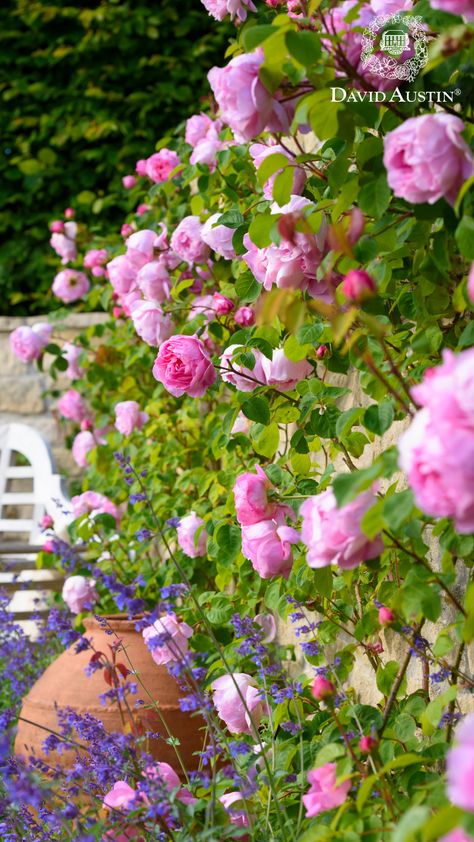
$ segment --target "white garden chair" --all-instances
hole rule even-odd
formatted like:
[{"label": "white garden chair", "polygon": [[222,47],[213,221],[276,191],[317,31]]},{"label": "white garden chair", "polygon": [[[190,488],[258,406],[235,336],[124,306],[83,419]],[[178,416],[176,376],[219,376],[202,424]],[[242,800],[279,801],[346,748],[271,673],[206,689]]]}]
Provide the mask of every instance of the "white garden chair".
[{"label": "white garden chair", "polygon": [[[45,615],[48,610],[47,593],[61,591],[63,578],[57,571],[36,569],[36,556],[46,540],[39,524],[43,515],[48,514],[53,518],[55,531],[60,534],[71,519],[68,500],[63,490],[61,476],[55,472],[52,456],[46,443],[38,431],[24,424],[13,423],[0,426],[0,588],[12,596],[9,608],[20,622],[29,620],[33,614]],[[33,628],[26,627],[25,631],[32,632]]]}]

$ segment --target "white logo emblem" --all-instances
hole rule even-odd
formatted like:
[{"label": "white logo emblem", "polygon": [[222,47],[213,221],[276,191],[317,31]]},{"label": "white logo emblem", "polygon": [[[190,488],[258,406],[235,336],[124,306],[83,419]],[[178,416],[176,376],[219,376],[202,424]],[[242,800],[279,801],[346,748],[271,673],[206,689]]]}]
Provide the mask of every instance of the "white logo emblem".
[{"label": "white logo emblem", "polygon": [[[373,21],[363,32],[361,60],[363,69],[375,75],[385,78],[409,82],[414,80],[422,68],[428,63],[428,37],[421,17],[396,13],[379,15]],[[400,62],[400,57],[406,50],[410,50],[411,55],[404,61]],[[380,30],[384,30],[378,46],[376,44]]]}]

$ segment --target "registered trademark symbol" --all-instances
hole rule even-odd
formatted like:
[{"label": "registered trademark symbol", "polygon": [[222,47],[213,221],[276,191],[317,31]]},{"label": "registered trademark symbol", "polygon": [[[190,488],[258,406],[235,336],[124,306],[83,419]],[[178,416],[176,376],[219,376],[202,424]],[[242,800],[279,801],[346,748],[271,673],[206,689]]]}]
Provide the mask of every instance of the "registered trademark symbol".
[{"label": "registered trademark symbol", "polygon": [[460,96],[461,94],[461,89],[457,88],[456,88],[454,92],[456,96]]}]

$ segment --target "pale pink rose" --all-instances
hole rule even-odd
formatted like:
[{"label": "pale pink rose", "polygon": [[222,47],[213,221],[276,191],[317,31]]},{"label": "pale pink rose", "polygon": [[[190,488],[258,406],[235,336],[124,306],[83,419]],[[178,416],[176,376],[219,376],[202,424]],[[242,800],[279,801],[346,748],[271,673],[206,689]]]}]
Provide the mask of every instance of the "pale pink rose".
[{"label": "pale pink rose", "polygon": [[232,311],[234,307],[234,303],[228,298],[220,293],[214,293],[213,298],[213,302],[214,312],[218,315],[228,315]]},{"label": "pale pink rose", "polygon": [[108,254],[107,250],[103,249],[92,249],[85,253],[83,264],[85,268],[92,269],[96,267],[101,267],[107,263],[108,258]]},{"label": "pale pink rose", "polygon": [[224,68],[214,67],[208,72],[208,78],[224,122],[231,127],[236,139],[240,142],[250,141],[265,130],[287,133],[291,122],[290,109],[281,104],[265,87],[259,77],[259,71],[264,59],[263,49],[259,48],[254,52],[236,56]]},{"label": "pale pink rose", "polygon": [[263,631],[263,635],[261,639],[261,643],[265,644],[275,641],[277,631],[275,619],[272,614],[260,613],[255,616],[254,621]]},{"label": "pale pink rose", "polygon": [[307,360],[303,360],[296,362],[289,360],[286,356],[283,349],[274,349],[271,361],[267,357],[263,357],[262,364],[266,382],[269,386],[273,386],[280,391],[290,391],[294,389],[299,382],[309,376],[312,371],[312,366]]},{"label": "pale pink rose", "polygon": [[144,300],[138,300],[133,302],[130,308],[130,312],[134,327],[138,335],[144,341],[152,347],[159,347],[164,341],[170,337],[173,331],[173,324],[171,316],[163,313],[162,309],[152,301]]},{"label": "pale pink rose", "polygon": [[103,806],[115,809],[127,809],[131,807],[137,796],[137,791],[124,781],[117,781],[109,792],[105,796],[103,802]]},{"label": "pale pink rose", "polygon": [[135,401],[131,400],[117,403],[115,406],[115,426],[118,431],[124,435],[130,436],[133,431],[142,429],[143,425],[147,422],[149,417],[147,413],[140,410],[139,404]]},{"label": "pale pink rose", "polygon": [[474,20],[474,0],[430,0],[430,4],[434,8],[462,17],[469,22]]},{"label": "pale pink rose", "polygon": [[216,380],[216,371],[201,340],[196,336],[188,336],[179,334],[170,338],[161,345],[153,367],[153,375],[175,398],[186,394],[192,397],[201,397]]},{"label": "pale pink rose", "polygon": [[383,550],[383,543],[380,535],[371,540],[363,534],[360,524],[363,516],[368,509],[375,504],[377,498],[372,491],[363,492],[353,501],[338,509],[334,491],[330,488],[325,491],[304,501],[300,509],[303,520],[301,538],[307,549],[307,562],[310,567],[317,568],[335,564],[344,569],[352,568],[379,555]]},{"label": "pale pink rose", "polygon": [[240,410],[237,415],[231,430],[231,435],[240,434],[248,435],[252,422],[244,416]]},{"label": "pale pink rose", "polygon": [[395,195],[411,203],[434,203],[444,197],[452,206],[462,185],[474,172],[474,166],[472,154],[461,134],[465,127],[461,119],[454,115],[443,113],[431,113],[405,120],[400,126],[386,135],[384,141],[384,164],[387,171],[388,182]]},{"label": "pale pink rose", "polygon": [[224,225],[215,225],[222,214],[217,212],[207,219],[202,228],[200,234],[203,241],[217,254],[229,260],[233,259],[236,256],[232,241],[235,230]]},{"label": "pale pink rose", "polygon": [[242,555],[251,561],[253,567],[262,579],[266,579],[278,576],[288,577],[291,570],[293,561],[291,545],[299,541],[299,533],[291,527],[285,525],[283,517],[279,511],[274,519],[262,520],[247,526],[242,526]]},{"label": "pale pink rose", "polygon": [[210,15],[218,21],[222,21],[228,13],[231,19],[237,18],[240,21],[245,21],[247,17],[247,9],[253,12],[257,11],[255,6],[251,0],[200,0]]},{"label": "pale pink rose", "polygon": [[212,682],[213,699],[219,718],[223,720],[230,733],[244,733],[251,736],[255,734],[255,729],[259,726],[262,716],[268,713],[268,709],[253,678],[244,673],[225,674]]},{"label": "pale pink rose", "polygon": [[128,293],[135,287],[137,271],[127,256],[124,254],[116,257],[111,261],[107,265],[108,278],[116,294],[123,295]]},{"label": "pale pink rose", "polygon": [[171,283],[170,276],[162,259],[160,258],[144,265],[139,271],[136,278],[137,285],[141,290],[146,299],[161,303],[170,297]]},{"label": "pale pink rose", "polygon": [[44,349],[49,342],[53,327],[45,323],[37,323],[32,326],[21,326],[12,331],[9,338],[11,350],[22,362],[28,363],[39,358]]},{"label": "pale pink rose", "polygon": [[474,812],[474,714],[470,713],[463,718],[456,728],[454,747],[449,749],[446,762],[447,776],[447,793],[450,800],[454,805],[470,812]]},{"label": "pale pink rose", "polygon": [[184,622],[179,622],[175,614],[171,613],[158,618],[152,625],[146,627],[142,632],[145,643],[150,651],[152,657],[156,664],[163,665],[182,661],[188,651],[188,640],[193,634],[192,628]]},{"label": "pale pink rose", "polygon": [[98,597],[95,587],[95,580],[79,575],[67,577],[62,590],[62,596],[71,612],[77,614],[86,610],[90,610],[93,604],[97,601]]},{"label": "pale pink rose", "polygon": [[146,164],[146,174],[154,183],[160,183],[168,180],[171,172],[180,164],[180,159],[176,153],[166,148],[162,148],[147,159]]},{"label": "pale pink rose", "polygon": [[133,175],[125,175],[122,179],[122,184],[125,189],[131,189],[136,185],[137,181],[136,177]]},{"label": "pale pink rose", "polygon": [[[204,527],[204,523],[203,519],[197,516],[193,510],[189,515],[181,518],[177,530],[177,536],[179,545],[185,554],[191,558],[199,557],[205,555],[208,535]],[[199,537],[195,534],[199,531]]]},{"label": "pale pink rose", "polygon": [[197,263],[204,263],[209,257],[210,252],[209,247],[202,239],[202,231],[203,227],[198,217],[191,215],[183,218],[173,233],[171,239],[171,248],[182,260],[190,264]]},{"label": "pale pink rose", "polygon": [[64,374],[71,380],[80,379],[85,371],[77,364],[82,352],[82,348],[73,344],[73,343],[66,342],[62,348],[62,355],[68,363],[68,367]]},{"label": "pale pink rose", "polygon": [[438,842],[473,842],[473,836],[468,836],[464,830],[459,827],[448,834],[443,836]]},{"label": "pale pink rose", "polygon": [[336,784],[336,763],[327,763],[317,769],[311,770],[308,774],[308,780],[310,784],[310,789],[307,794],[301,798],[306,809],[306,818],[312,818],[321,813],[339,806],[346,800],[351,784],[350,780],[345,781],[338,786]]},{"label": "pale pink rose", "polygon": [[377,15],[386,14],[396,14],[397,12],[410,11],[413,6],[412,0],[370,0],[370,5],[372,9]]},{"label": "pale pink rose", "polygon": [[249,820],[242,794],[238,791],[235,791],[226,793],[219,798],[219,800],[230,817],[230,822],[238,827],[248,827],[250,823]]},{"label": "pale pink rose", "polygon": [[141,292],[138,287],[134,287],[127,293],[119,296],[119,302],[123,311],[123,314],[127,317],[131,317],[132,308],[137,302],[141,302],[143,300],[142,297]]},{"label": "pale pink rose", "polygon": [[175,770],[167,762],[156,762],[153,766],[147,766],[145,773],[146,777],[150,778],[154,780],[159,780],[164,786],[170,792],[180,787],[176,795],[177,800],[185,804],[194,804],[197,800],[190,792],[187,788],[181,788],[181,782]]},{"label": "pale pink rose", "polygon": [[77,250],[75,241],[62,233],[53,233],[49,241],[56,254],[62,258],[61,263],[66,264],[75,260],[77,256]]},{"label": "pale pink rose", "polygon": [[474,263],[472,263],[469,274],[467,284],[467,289],[468,297],[472,304],[474,304]]},{"label": "pale pink rose", "polygon": [[86,468],[89,464],[87,457],[89,452],[98,445],[92,432],[88,431],[83,431],[78,433],[74,439],[72,446],[72,455],[76,463],[79,467]]},{"label": "pale pink rose", "polygon": [[201,112],[202,113],[194,115],[186,121],[185,136],[185,141],[193,147],[206,138],[210,129],[213,127],[214,123],[209,116]]},{"label": "pale pink rose", "polygon": [[212,172],[214,171],[217,160],[217,153],[222,150],[228,148],[231,144],[227,141],[222,141],[217,137],[211,137],[199,142],[194,149],[190,157],[190,162],[192,165],[203,164],[207,164]]},{"label": "pale pink rose", "polygon": [[236,312],[234,316],[234,320],[239,326],[244,327],[252,326],[255,322],[255,312],[251,307],[247,306],[241,306]]},{"label": "pale pink rose", "polygon": [[[282,154],[291,162],[294,160],[290,153],[278,144],[268,146],[262,143],[250,145],[249,152],[254,164],[256,171],[267,157],[276,154]],[[305,171],[300,167],[296,166],[293,169],[294,173],[293,178],[293,184],[291,192],[294,195],[302,193],[306,179]],[[271,200],[273,197],[273,187],[277,175],[283,171],[283,168],[279,168],[271,177],[267,179],[263,185],[263,193],[266,198]]]},{"label": "pale pink rose", "polygon": [[234,497],[237,519],[241,525],[248,525],[272,518],[277,510],[277,502],[268,499],[268,492],[275,489],[261,467],[256,465],[256,474],[247,472],[238,476],[233,488]]},{"label": "pale pink rose", "polygon": [[120,521],[120,514],[117,506],[106,496],[94,491],[87,491],[71,498],[71,506],[74,517],[77,518],[83,515],[92,513],[97,514],[109,514],[116,519],[117,523]]},{"label": "pale pink rose", "polygon": [[235,352],[243,348],[241,345],[232,345],[227,347],[220,358],[221,374],[222,380],[233,385],[240,391],[253,391],[260,385],[266,385],[266,380],[263,367],[263,355],[257,348],[252,348],[251,352],[255,360],[255,365],[252,369],[239,365],[232,360]]},{"label": "pale pink rose", "polygon": [[126,241],[126,256],[133,266],[137,271],[154,259],[154,253],[161,239],[157,232],[150,229],[142,229],[132,234]]},{"label": "pale pink rose", "polygon": [[65,269],[55,276],[52,287],[52,291],[55,296],[66,303],[71,303],[84,297],[89,290],[90,284],[86,275],[82,272],[70,269]]},{"label": "pale pink rose", "polygon": [[90,414],[82,397],[78,391],[74,389],[69,389],[62,395],[58,401],[57,407],[60,414],[65,418],[79,423],[84,420],[89,418]]}]

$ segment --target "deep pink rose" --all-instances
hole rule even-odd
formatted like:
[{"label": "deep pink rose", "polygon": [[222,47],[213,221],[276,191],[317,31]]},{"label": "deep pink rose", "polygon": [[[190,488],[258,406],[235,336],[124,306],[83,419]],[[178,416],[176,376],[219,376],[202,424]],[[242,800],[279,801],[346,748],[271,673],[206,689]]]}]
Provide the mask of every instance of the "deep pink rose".
[{"label": "deep pink rose", "polygon": [[434,8],[462,17],[469,22],[474,20],[474,0],[430,0],[430,4]]},{"label": "deep pink rose", "polygon": [[407,119],[397,128],[384,137],[384,164],[387,171],[388,182],[395,195],[411,203],[427,203],[432,204],[443,197],[453,206],[460,189],[466,179],[473,175],[474,167],[472,154],[461,134],[465,125],[459,117],[444,113],[431,113]]},{"label": "deep pink rose", "polygon": [[290,109],[281,104],[265,87],[259,77],[259,70],[264,60],[263,50],[259,48],[254,52],[236,56],[224,68],[214,67],[208,72],[208,78],[216,100],[220,108],[223,121],[230,126],[237,140],[242,143],[251,140],[265,130],[288,133],[290,122]]},{"label": "deep pink rose", "polygon": [[152,625],[146,627],[142,632],[145,643],[150,651],[153,659],[158,665],[180,662],[188,651],[188,640],[193,634],[192,628],[184,622],[179,622],[175,614],[171,613],[158,618]]},{"label": "deep pink rose", "polygon": [[59,413],[65,418],[79,423],[91,416],[82,397],[78,391],[74,389],[68,389],[60,398],[57,405]]},{"label": "deep pink rose", "polygon": [[253,369],[245,367],[233,362],[233,357],[235,352],[243,347],[239,345],[230,345],[225,350],[220,359],[221,373],[222,380],[233,385],[240,391],[253,391],[260,385],[266,385],[266,381],[263,366],[263,355],[258,349],[252,348],[251,352],[255,360],[255,364]]},{"label": "deep pink rose", "polygon": [[78,575],[67,577],[62,590],[62,596],[71,612],[77,614],[90,609],[97,600],[98,595],[95,589],[95,580]]},{"label": "deep pink rose", "polygon": [[250,824],[242,793],[238,791],[234,791],[232,792],[226,793],[219,798],[219,800],[230,817],[230,822],[238,827],[249,827]]},{"label": "deep pink rose", "polygon": [[247,16],[247,9],[256,13],[256,7],[251,0],[200,0],[210,15],[217,20],[222,21],[228,13],[231,19],[237,18],[240,21],[245,21]]},{"label": "deep pink rose", "polygon": [[21,326],[12,331],[9,338],[11,350],[22,362],[28,363],[34,360],[38,359],[44,349],[49,342],[53,327],[45,323],[37,323],[32,326]]},{"label": "deep pink rose", "polygon": [[303,518],[302,539],[307,548],[307,562],[310,567],[317,568],[335,564],[344,569],[352,568],[379,555],[383,550],[383,543],[380,535],[371,540],[364,535],[360,526],[363,515],[377,501],[372,491],[363,492],[353,501],[338,509],[334,492],[330,488],[325,491],[304,501],[299,511]]},{"label": "deep pink rose", "polygon": [[469,812],[474,812],[474,714],[470,713],[456,726],[454,746],[448,751],[446,764],[447,770],[447,791],[450,801],[455,805]]},{"label": "deep pink rose", "polygon": [[154,183],[160,183],[168,180],[171,172],[179,165],[180,159],[176,153],[166,148],[162,149],[150,156],[146,161],[146,174]]},{"label": "deep pink rose", "polygon": [[169,298],[171,287],[171,282],[169,273],[162,258],[152,261],[144,265],[139,271],[136,278],[137,285],[141,290],[145,298],[151,301],[162,302]]},{"label": "deep pink rose", "polygon": [[[267,157],[276,154],[283,154],[291,163],[294,159],[290,153],[278,144],[268,146],[262,143],[250,145],[249,152],[254,164],[256,171]],[[293,185],[291,191],[293,195],[301,194],[304,188],[306,177],[304,170],[296,165],[293,169]],[[273,197],[273,188],[276,176],[282,172],[284,168],[279,168],[271,177],[267,179],[263,185],[263,193],[266,198],[271,200]]]},{"label": "deep pink rose", "polygon": [[133,803],[137,795],[137,791],[124,781],[117,781],[109,792],[105,795],[102,806],[117,809],[128,809]]},{"label": "deep pink rose", "polygon": [[220,293],[214,293],[213,298],[213,304],[214,310],[217,315],[227,315],[234,309],[234,304],[231,299],[228,298]]},{"label": "deep pink rose", "polygon": [[138,336],[149,345],[153,347],[159,347],[164,341],[170,337],[173,331],[173,323],[170,315],[163,313],[162,309],[152,301],[144,300],[137,300],[132,303],[130,307],[130,313],[133,324]]},{"label": "deep pink rose", "polygon": [[62,233],[64,230],[64,222],[60,220],[54,220],[49,224],[49,228],[52,233]]},{"label": "deep pink rose", "polygon": [[93,491],[86,491],[79,495],[72,497],[71,502],[71,506],[74,517],[78,518],[83,515],[92,513],[97,514],[105,513],[110,515],[115,518],[118,524],[120,518],[120,514],[118,509],[112,501],[104,495]]},{"label": "deep pink rose", "polygon": [[268,499],[268,492],[274,488],[272,484],[260,466],[256,464],[256,474],[247,472],[238,476],[233,489],[237,519],[241,525],[248,525],[256,523],[262,520],[267,520],[273,517],[277,508],[277,503]]},{"label": "deep pink rose", "polygon": [[[204,527],[204,523],[203,519],[197,516],[193,510],[189,515],[181,518],[177,530],[177,536],[179,545],[185,554],[191,558],[199,557],[205,555],[208,535]],[[196,535],[199,529],[199,536]]]},{"label": "deep pink rose", "polygon": [[322,675],[317,675],[312,684],[311,689],[311,695],[319,701],[327,699],[334,695],[336,691],[334,684]]},{"label": "deep pink rose", "polygon": [[312,818],[321,813],[339,806],[345,801],[349,790],[351,786],[351,780],[345,781],[337,787],[336,782],[336,763],[327,763],[321,767],[313,770],[308,773],[308,780],[310,784],[310,789],[307,794],[301,798],[306,809],[306,818]]},{"label": "deep pink rose", "polygon": [[149,417],[147,413],[141,411],[139,405],[136,401],[131,400],[117,403],[115,406],[115,426],[118,431],[124,435],[129,436],[135,430],[140,430],[147,421]]},{"label": "deep pink rose", "polygon": [[468,836],[464,830],[459,827],[448,834],[443,836],[438,842],[473,842],[473,836]]},{"label": "deep pink rose", "polygon": [[299,382],[307,377],[311,374],[312,370],[311,364],[306,360],[295,362],[288,359],[285,354],[283,349],[273,349],[272,360],[264,356],[262,360],[262,366],[264,373],[266,382],[269,386],[273,386],[280,391],[290,391],[294,389]]},{"label": "deep pink rose", "polygon": [[363,270],[357,269],[353,269],[348,272],[343,279],[342,288],[343,294],[348,301],[356,303],[361,303],[375,294],[377,290],[376,284],[372,276]]},{"label": "deep pink rose", "polygon": [[244,733],[252,736],[259,725],[262,715],[269,713],[253,678],[245,673],[233,673],[224,675],[212,682],[213,699],[219,718],[223,720],[230,733]]},{"label": "deep pink rose", "polygon": [[200,234],[203,241],[217,254],[229,260],[233,259],[236,256],[232,241],[235,230],[224,225],[215,225],[222,214],[216,213],[209,217],[202,227]]},{"label": "deep pink rose", "polygon": [[210,251],[208,245],[202,240],[202,224],[197,216],[190,215],[183,218],[175,230],[172,235],[170,244],[173,251],[184,261],[190,264],[197,263],[203,263],[208,259]]},{"label": "deep pink rose", "polygon": [[262,520],[247,526],[242,526],[242,554],[251,561],[252,565],[261,578],[266,579],[281,575],[287,579],[291,570],[293,561],[291,545],[299,541],[299,535],[296,530],[285,525],[283,516],[278,511],[276,519]]},{"label": "deep pink rose", "polygon": [[72,446],[72,455],[76,463],[80,467],[85,468],[89,465],[87,457],[88,453],[98,445],[92,432],[86,430],[78,433],[74,439]]},{"label": "deep pink rose", "polygon": [[201,340],[196,336],[187,336],[178,334],[165,341],[161,346],[153,367],[153,375],[175,398],[186,394],[192,397],[201,397],[216,380],[216,371]]},{"label": "deep pink rose", "polygon": [[142,229],[132,234],[126,241],[126,256],[133,266],[138,271],[147,263],[151,262],[154,258],[155,248],[159,248],[159,244],[160,238],[156,231],[149,229]]},{"label": "deep pink rose", "polygon": [[89,290],[90,286],[89,280],[84,273],[71,269],[65,269],[55,276],[52,287],[52,291],[55,296],[66,303],[71,303],[84,297]]},{"label": "deep pink rose", "polygon": [[247,306],[241,306],[236,312],[234,316],[234,320],[239,326],[244,327],[252,326],[255,322],[255,312],[251,307]]},{"label": "deep pink rose", "polygon": [[101,267],[107,263],[108,258],[108,254],[107,250],[103,249],[92,249],[85,253],[83,264],[85,268],[92,269],[96,267]]},{"label": "deep pink rose", "polygon": [[135,286],[137,271],[125,253],[124,255],[119,255],[107,264],[107,268],[108,278],[115,292],[120,295],[129,293]]},{"label": "deep pink rose", "polygon": [[73,343],[66,342],[62,348],[62,354],[68,363],[68,367],[64,374],[71,380],[80,379],[85,371],[77,364],[82,352],[82,348],[73,344]]}]

